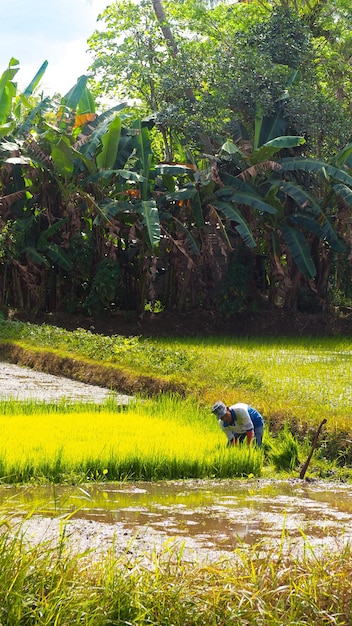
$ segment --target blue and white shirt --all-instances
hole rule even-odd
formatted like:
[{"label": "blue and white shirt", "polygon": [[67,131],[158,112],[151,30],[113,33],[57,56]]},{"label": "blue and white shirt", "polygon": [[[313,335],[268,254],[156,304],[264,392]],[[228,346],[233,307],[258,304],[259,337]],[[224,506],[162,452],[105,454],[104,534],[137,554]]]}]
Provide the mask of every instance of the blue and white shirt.
[{"label": "blue and white shirt", "polygon": [[[232,441],[234,437],[237,437],[255,428],[249,410],[250,409],[256,413],[261,417],[258,412],[247,404],[243,403],[237,403],[229,407],[233,419],[231,424],[229,424],[220,419],[218,421],[220,427],[226,435],[229,441]],[[253,417],[257,420],[256,416]]]}]

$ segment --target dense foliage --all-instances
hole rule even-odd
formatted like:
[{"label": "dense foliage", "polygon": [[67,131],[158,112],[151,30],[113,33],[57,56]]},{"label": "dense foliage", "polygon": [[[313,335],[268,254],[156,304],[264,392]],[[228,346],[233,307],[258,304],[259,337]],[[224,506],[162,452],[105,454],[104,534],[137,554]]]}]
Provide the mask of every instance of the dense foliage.
[{"label": "dense foliage", "polygon": [[[15,78],[19,64],[12,58],[0,81],[0,306],[34,310],[60,310],[96,315],[122,310],[141,314],[145,310],[207,308],[227,316],[275,305],[315,312],[333,305],[351,304],[351,246],[352,166],[351,119],[348,97],[351,85],[349,57],[351,10],[343,0],[335,3],[220,3],[143,1],[137,4],[123,0],[110,5],[101,16],[106,28],[91,35],[94,81],[83,75],[65,97],[39,99],[34,92],[45,69],[45,62],[24,93],[17,93]],[[118,99],[109,110],[96,103],[105,96]]]}]

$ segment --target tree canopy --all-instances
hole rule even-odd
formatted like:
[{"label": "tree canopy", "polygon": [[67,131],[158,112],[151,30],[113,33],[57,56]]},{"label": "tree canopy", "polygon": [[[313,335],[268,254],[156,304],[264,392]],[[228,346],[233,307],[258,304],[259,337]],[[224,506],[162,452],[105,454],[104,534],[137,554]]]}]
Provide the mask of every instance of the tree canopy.
[{"label": "tree canopy", "polygon": [[[350,120],[351,66],[349,54],[352,13],[347,2],[264,2],[257,0],[247,3],[220,2],[215,5],[194,1],[157,3],[147,0],[137,3],[130,0],[121,0],[109,6],[100,17],[105,26],[104,30],[96,31],[88,42],[95,59],[92,66],[95,94],[119,98],[138,103],[141,110],[152,116],[163,135],[166,156],[170,156],[171,137],[176,135],[194,149],[202,151],[205,136],[209,138],[214,153],[227,137],[235,138],[240,124],[251,135],[257,111],[270,117],[283,107],[287,133],[306,136],[306,150],[311,156],[326,157],[341,149],[350,139]],[[163,22],[155,9],[155,5],[162,5]],[[167,25],[172,35],[172,43],[167,37],[163,25]]]},{"label": "tree canopy", "polygon": [[[106,28],[95,32],[88,42],[95,57],[90,76],[82,76],[66,95],[43,99],[35,97],[35,89],[46,67],[45,62],[24,93],[19,93],[14,79],[19,65],[13,58],[0,78],[0,304],[29,308],[52,308],[94,314],[124,309],[142,313],[146,306],[182,310],[203,307],[228,315],[269,305],[310,310],[326,308],[331,301],[351,302],[351,254],[352,160],[349,56],[351,10],[345,0],[301,1],[204,2],[187,0],[174,2],[118,0],[100,15]],[[112,103],[108,108],[101,103],[107,96]]]}]

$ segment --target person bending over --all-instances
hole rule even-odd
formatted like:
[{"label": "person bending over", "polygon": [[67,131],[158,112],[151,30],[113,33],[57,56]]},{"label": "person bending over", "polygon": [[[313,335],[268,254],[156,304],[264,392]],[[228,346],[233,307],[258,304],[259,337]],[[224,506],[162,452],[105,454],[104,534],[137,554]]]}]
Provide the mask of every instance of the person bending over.
[{"label": "person bending over", "polygon": [[212,413],[217,417],[219,425],[227,437],[228,441],[228,445],[233,445],[246,439],[249,445],[255,436],[257,446],[261,448],[263,434],[264,422],[263,418],[257,410],[245,403],[237,403],[229,407],[222,401],[217,401],[212,408]]}]

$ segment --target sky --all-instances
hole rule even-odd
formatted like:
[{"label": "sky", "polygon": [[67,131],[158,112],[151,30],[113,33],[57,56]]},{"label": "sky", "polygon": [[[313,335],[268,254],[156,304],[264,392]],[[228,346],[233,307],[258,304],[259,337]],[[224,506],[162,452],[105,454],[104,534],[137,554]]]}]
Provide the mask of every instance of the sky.
[{"label": "sky", "polygon": [[87,51],[87,39],[96,29],[103,30],[104,26],[103,22],[97,22],[97,16],[114,0],[0,0],[1,15],[0,22],[0,76],[6,69],[12,56],[18,60],[20,69],[16,76],[19,91],[23,91],[30,82],[44,61],[48,60],[48,66],[40,84],[40,89],[46,96],[57,92],[64,96],[71,88],[82,74],[86,74],[91,58]]}]

